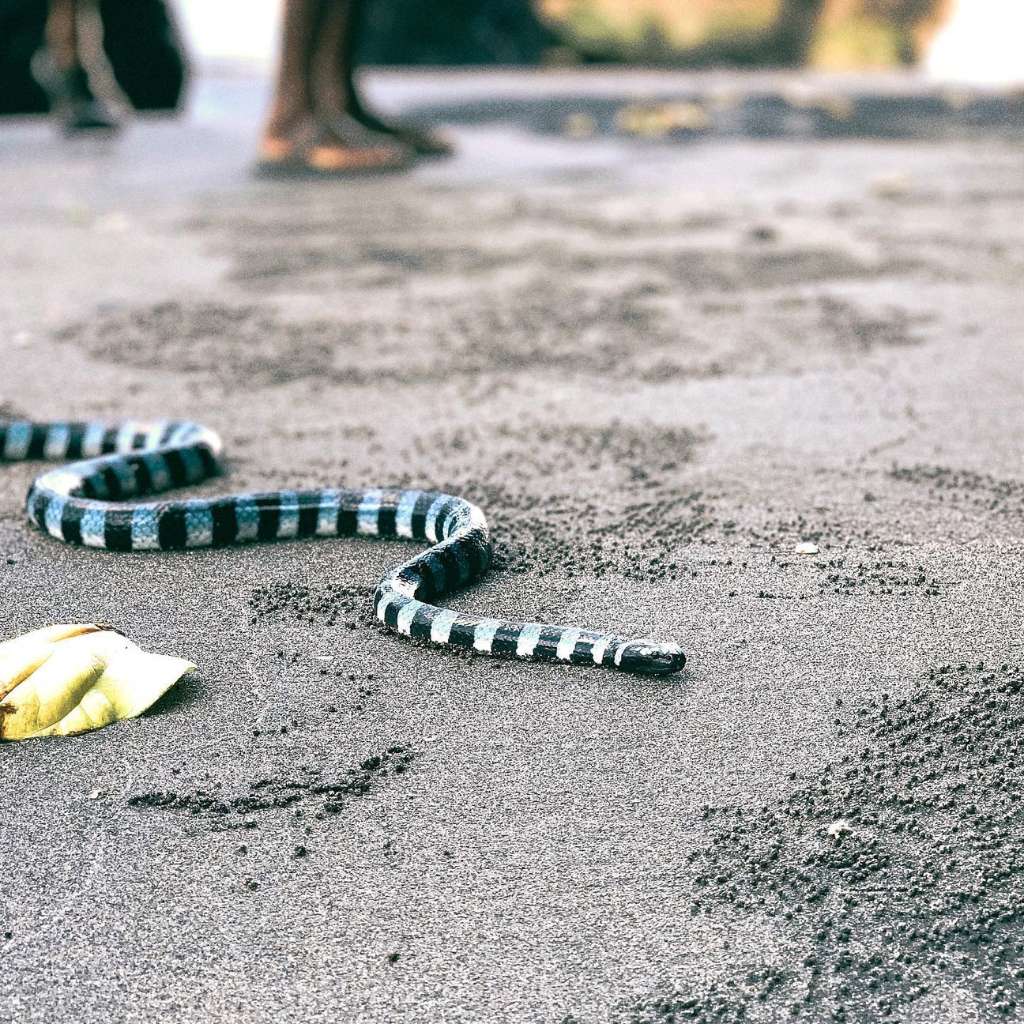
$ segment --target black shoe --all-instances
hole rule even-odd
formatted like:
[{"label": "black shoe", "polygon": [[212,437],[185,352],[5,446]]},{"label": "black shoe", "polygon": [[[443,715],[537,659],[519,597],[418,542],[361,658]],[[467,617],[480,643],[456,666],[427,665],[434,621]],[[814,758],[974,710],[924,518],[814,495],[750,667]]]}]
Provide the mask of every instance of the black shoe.
[{"label": "black shoe", "polygon": [[33,72],[38,82],[48,93],[51,103],[51,110],[57,117],[64,133],[69,135],[88,132],[114,132],[120,128],[119,121],[107,103],[92,92],[86,70],[80,64],[64,71],[56,68],[45,51],[40,51],[33,62]]}]

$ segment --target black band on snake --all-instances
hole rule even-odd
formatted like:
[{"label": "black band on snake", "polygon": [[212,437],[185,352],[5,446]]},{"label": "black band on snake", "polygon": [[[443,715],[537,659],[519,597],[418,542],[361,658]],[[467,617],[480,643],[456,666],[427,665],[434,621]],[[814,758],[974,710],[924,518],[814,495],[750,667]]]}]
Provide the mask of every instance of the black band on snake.
[{"label": "black band on snake", "polygon": [[390,629],[410,637],[489,655],[610,666],[635,673],[662,674],[682,670],[686,659],[678,644],[629,639],[574,627],[479,618],[441,608],[432,602],[480,577],[490,565],[492,551],[487,521],[481,509],[461,498],[432,491],[375,488],[363,490],[280,490],[203,499],[136,501],[173,488],[196,484],[218,473],[222,442],[214,431],[191,422],[45,423],[0,420],[0,460],[46,459],[66,463],[37,477],[26,498],[29,518],[52,537],[65,542],[116,551],[163,550],[231,545],[248,541],[341,536],[393,537],[424,541],[432,546],[389,572],[374,589],[373,612]]}]

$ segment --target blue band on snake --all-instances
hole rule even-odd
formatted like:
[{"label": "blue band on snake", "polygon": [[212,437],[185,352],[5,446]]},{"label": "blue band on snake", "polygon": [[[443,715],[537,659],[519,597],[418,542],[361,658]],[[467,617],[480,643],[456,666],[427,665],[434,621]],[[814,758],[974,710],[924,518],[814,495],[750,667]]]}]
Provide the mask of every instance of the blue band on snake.
[{"label": "blue band on snake", "polygon": [[173,488],[197,484],[220,473],[221,438],[210,429],[191,422],[48,423],[0,420],[0,459],[8,461],[44,459],[65,463],[36,477],[27,496],[28,518],[51,536],[64,542],[115,551],[143,551],[222,546],[251,541],[348,536],[407,538],[432,545],[385,575],[373,592],[373,612],[386,627],[404,636],[487,655],[608,666],[635,673],[662,674],[682,670],[686,659],[678,644],[629,639],[575,627],[477,617],[441,608],[432,602],[479,578],[490,566],[492,551],[488,525],[482,510],[465,499],[433,491],[386,488],[365,489],[284,490],[172,501],[136,501]]}]

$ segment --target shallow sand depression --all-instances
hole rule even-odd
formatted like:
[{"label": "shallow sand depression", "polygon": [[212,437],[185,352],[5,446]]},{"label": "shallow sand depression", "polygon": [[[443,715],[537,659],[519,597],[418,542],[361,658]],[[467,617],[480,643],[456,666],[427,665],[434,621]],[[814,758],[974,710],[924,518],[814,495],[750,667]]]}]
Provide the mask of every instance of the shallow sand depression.
[{"label": "shallow sand depression", "polygon": [[[496,616],[570,623],[682,642],[690,661],[684,674],[660,679],[447,654],[382,633],[367,614],[372,585],[410,550],[402,542],[316,541],[149,555],[72,550],[30,528],[21,507],[37,465],[0,466],[0,581],[4,637],[58,620],[111,621],[149,650],[189,657],[201,670],[143,718],[77,739],[1,746],[0,1019],[102,1021],[612,1021],[982,1021],[1012,1018],[1024,993],[1022,898],[1024,439],[1024,146],[1018,136],[988,129],[920,139],[716,137],[655,145],[606,134],[575,140],[469,116],[454,129],[461,156],[399,177],[294,185],[249,180],[250,126],[212,120],[138,123],[117,145],[67,148],[38,123],[12,126],[0,162],[2,412],[41,419],[190,417],[218,429],[227,444],[228,474],[202,491],[379,484],[447,489],[484,507],[496,539],[495,568],[451,606]],[[407,97],[410,77],[379,88]],[[542,103],[544,82],[516,86]]]}]

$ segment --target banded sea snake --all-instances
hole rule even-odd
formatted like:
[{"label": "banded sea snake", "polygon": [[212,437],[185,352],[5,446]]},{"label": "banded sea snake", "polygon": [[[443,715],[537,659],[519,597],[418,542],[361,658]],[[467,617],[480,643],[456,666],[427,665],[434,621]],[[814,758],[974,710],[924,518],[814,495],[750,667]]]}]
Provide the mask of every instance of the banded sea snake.
[{"label": "banded sea snake", "polygon": [[602,665],[638,673],[661,674],[682,670],[686,659],[678,644],[629,639],[574,627],[481,618],[437,607],[432,601],[480,577],[490,565],[492,551],[488,525],[482,510],[464,499],[439,492],[382,488],[366,489],[280,490],[203,499],[137,501],[170,489],[195,484],[218,474],[222,442],[214,431],[192,422],[50,423],[0,420],[0,458],[7,461],[45,459],[67,463],[37,476],[29,490],[26,509],[31,520],[51,536],[65,542],[116,551],[141,551],[220,546],[249,541],[337,536],[398,537],[428,542],[431,546],[386,574],[373,591],[373,614],[390,629],[406,636],[490,655],[508,655],[528,659]]}]

